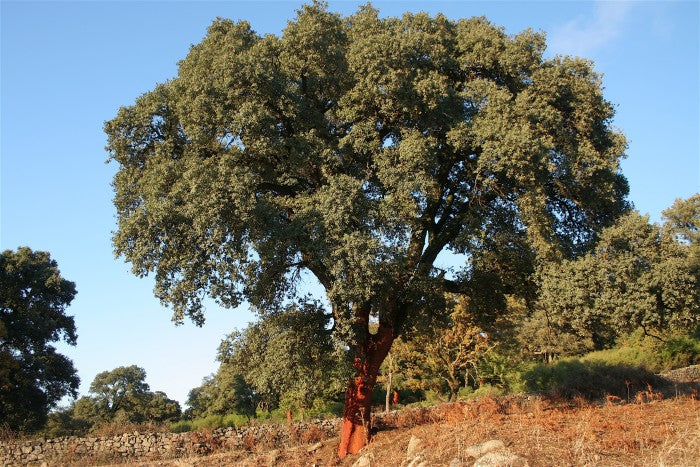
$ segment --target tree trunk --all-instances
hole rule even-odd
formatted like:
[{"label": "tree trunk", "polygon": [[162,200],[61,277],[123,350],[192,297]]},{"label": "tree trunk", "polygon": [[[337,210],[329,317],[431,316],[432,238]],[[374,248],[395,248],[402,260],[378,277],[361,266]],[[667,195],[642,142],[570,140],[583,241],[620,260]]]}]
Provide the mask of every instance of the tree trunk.
[{"label": "tree trunk", "polygon": [[458,382],[455,386],[452,382],[449,386],[450,386],[450,395],[449,402],[456,402],[458,398],[459,384]]},{"label": "tree trunk", "polygon": [[386,388],[385,405],[385,412],[390,412],[391,398],[392,375],[392,374],[391,370],[389,370],[387,378]]},{"label": "tree trunk", "polygon": [[365,343],[358,347],[353,363],[357,375],[349,381],[345,399],[338,456],[342,459],[348,454],[355,454],[370,441],[371,433],[371,401],[372,393],[378,374],[380,366],[389,351],[394,338],[393,329],[380,323],[377,334],[370,335]]},{"label": "tree trunk", "polygon": [[385,408],[385,412],[389,412],[391,405],[392,384],[393,374],[393,358],[390,352],[388,355],[388,372],[386,384]]},{"label": "tree trunk", "polygon": [[448,376],[444,378],[448,385],[450,392],[449,402],[456,402],[457,400],[460,383],[458,378],[455,373],[455,368],[452,364],[447,368],[448,372]]}]

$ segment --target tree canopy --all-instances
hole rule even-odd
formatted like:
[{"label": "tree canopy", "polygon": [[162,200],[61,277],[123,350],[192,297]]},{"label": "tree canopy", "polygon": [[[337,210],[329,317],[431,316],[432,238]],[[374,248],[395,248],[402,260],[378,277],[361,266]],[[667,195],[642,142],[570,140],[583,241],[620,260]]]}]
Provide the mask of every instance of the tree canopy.
[{"label": "tree canopy", "polygon": [[72,408],[73,416],[79,420],[84,420],[95,426],[113,421],[138,423],[145,422],[160,422],[180,417],[181,409],[177,401],[169,399],[166,394],[160,391],[152,392],[149,386],[145,381],[146,371],[142,368],[134,365],[117,368],[97,374],[90,386],[90,396],[81,397]]},{"label": "tree canopy", "polygon": [[658,335],[670,328],[687,328],[698,320],[697,270],[693,268],[689,249],[668,229],[649,223],[648,217],[633,212],[602,232],[600,241],[591,252],[578,259],[548,266],[543,273],[539,303],[555,326],[574,332],[582,337],[591,339],[596,349],[609,348],[619,336],[641,328],[650,335]]},{"label": "tree canopy", "polygon": [[672,234],[676,236],[677,240],[689,250],[689,257],[691,264],[691,268],[698,278],[698,293],[700,302],[700,193],[696,193],[687,199],[676,199],[673,205],[662,212],[665,220],[664,228]]},{"label": "tree canopy", "polygon": [[449,297],[449,316],[443,326],[434,326],[422,333],[418,333],[408,342],[396,341],[400,344],[391,348],[398,366],[404,367],[407,376],[418,381],[420,389],[426,389],[437,384],[438,388],[445,383],[449,389],[449,397],[452,402],[456,400],[460,386],[465,383],[469,372],[477,373],[478,363],[485,355],[489,348],[489,335],[474,322],[473,316],[468,310],[468,304],[465,298]]},{"label": "tree canopy", "polygon": [[678,236],[678,238],[686,244],[695,245],[700,245],[700,193],[697,193],[686,199],[677,198],[671,207],[663,211],[663,216],[665,220],[665,226],[672,232]]},{"label": "tree canopy", "polygon": [[63,278],[56,263],[47,252],[33,251],[25,246],[14,252],[8,249],[0,254],[0,423],[6,423],[12,430],[31,431],[42,427],[46,421],[48,412],[66,395],[76,396],[79,383],[79,378],[71,360],[57,352],[52,343],[62,340],[74,346],[77,338],[74,319],[64,313],[76,294],[75,284]]},{"label": "tree canopy", "polygon": [[287,306],[284,310],[265,316],[242,331],[232,333],[221,342],[217,358],[222,363],[216,375],[195,391],[194,406],[206,406],[205,414],[224,414],[234,411],[243,414],[251,412],[241,410],[249,407],[246,386],[253,393],[256,401],[252,408],[252,416],[258,403],[266,409],[283,408],[293,410],[306,410],[311,408],[316,399],[333,398],[342,392],[344,382],[348,375],[346,365],[342,365],[346,352],[338,343],[334,341],[329,326],[329,318],[315,301]]},{"label": "tree canopy", "polygon": [[157,296],[174,307],[177,320],[188,314],[199,322],[204,292],[233,307],[245,298],[255,305],[273,304],[291,291],[300,269],[310,270],[327,290],[338,322],[352,318],[352,304],[362,304],[398,318],[406,314],[405,307],[386,306],[387,297],[402,289],[405,303],[418,303],[434,288],[444,289],[450,284],[432,266],[437,254],[446,248],[469,255],[475,264],[484,250],[497,256],[570,253],[583,250],[602,226],[608,225],[623,206],[627,185],[617,166],[625,147],[624,138],[610,126],[614,108],[601,96],[600,79],[588,61],[570,58],[543,59],[544,37],[528,30],[512,37],[482,18],[454,20],[420,14],[382,19],[374,8],[364,6],[350,18],[342,18],[318,4],[304,6],[280,37],[256,35],[248,23],[216,19],[202,42],[192,47],[174,79],[155,88],[106,124],[110,157],[120,165],[114,183],[119,226],[114,238],[116,251],[133,264],[135,274],[155,273]]},{"label": "tree canopy", "polygon": [[[392,341],[411,323],[423,320],[448,291],[491,297],[486,303],[502,304],[504,293],[529,294],[528,279],[538,261],[580,255],[626,207],[627,182],[618,169],[627,143],[611,125],[614,109],[602,96],[601,79],[589,61],[566,57],[544,59],[545,37],[528,29],[512,36],[483,18],[452,20],[422,13],[383,18],[368,4],[347,18],[328,11],[324,4],[316,2],[302,7],[280,36],[256,34],[248,23],[217,19],[180,63],[177,76],[144,94],[105,125],[110,156],[119,166],[114,181],[118,226],[113,239],[117,254],[124,256],[137,275],[155,274],[155,294],[173,309],[176,322],[189,315],[197,324],[203,321],[202,299],[208,295],[231,308],[245,301],[260,309],[273,309],[296,295],[302,272],[309,271],[326,290],[334,331],[354,350],[359,378],[349,387],[345,405],[354,427],[367,426],[354,415],[368,410],[346,405],[350,400],[365,402]],[[443,249],[465,255],[465,267],[451,275],[433,266]],[[376,335],[369,332],[370,317],[380,322]],[[364,444],[365,434],[357,434],[355,442]]]}]

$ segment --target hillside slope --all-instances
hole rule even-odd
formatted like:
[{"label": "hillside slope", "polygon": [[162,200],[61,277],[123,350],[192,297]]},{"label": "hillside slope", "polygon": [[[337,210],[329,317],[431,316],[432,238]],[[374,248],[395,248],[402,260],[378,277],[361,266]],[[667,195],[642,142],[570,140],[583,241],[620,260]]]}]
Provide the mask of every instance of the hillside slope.
[{"label": "hillside slope", "polygon": [[[476,459],[470,455],[470,446],[490,440],[501,440],[509,452],[519,456],[518,462],[533,466],[570,465],[664,465],[687,466],[696,465],[700,455],[700,402],[692,396],[680,396],[660,401],[653,394],[629,403],[614,400],[602,405],[588,404],[583,402],[554,404],[539,398],[485,398],[464,403],[447,404],[427,409],[408,409],[394,414],[385,420],[369,446],[359,454],[339,461],[335,455],[337,438],[318,443],[281,449],[271,449],[265,446],[251,446],[248,451],[222,452],[205,457],[137,464],[141,466],[259,466],[269,465],[292,466],[351,466],[356,463],[373,466],[428,465],[472,466]],[[413,437],[419,447],[407,458],[407,449]]]}]

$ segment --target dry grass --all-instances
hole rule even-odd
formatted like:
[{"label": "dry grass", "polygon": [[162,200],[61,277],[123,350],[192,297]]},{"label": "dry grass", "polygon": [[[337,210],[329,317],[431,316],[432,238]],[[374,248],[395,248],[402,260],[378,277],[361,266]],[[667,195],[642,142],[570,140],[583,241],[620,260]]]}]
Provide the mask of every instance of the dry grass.
[{"label": "dry grass", "polygon": [[326,433],[320,428],[314,425],[310,425],[302,429],[295,425],[290,426],[290,444],[292,445],[316,443],[327,438]]},{"label": "dry grass", "polygon": [[[426,453],[424,457],[430,465],[446,465],[456,458],[468,466],[474,462],[464,455],[466,447],[491,439],[500,439],[513,452],[527,459],[530,466],[581,465],[627,466],[631,465],[696,466],[700,457],[700,402],[691,395],[662,400],[652,390],[639,401],[629,402],[613,398],[602,404],[592,404],[581,400],[557,403],[534,397],[483,398],[465,403],[446,404],[429,409],[406,410],[384,420],[372,443],[362,452],[372,457],[372,466],[397,466],[401,464],[410,438],[414,435],[422,439]],[[212,456],[137,465],[182,466],[208,465],[217,466],[249,466],[272,465],[299,466],[351,466],[359,456],[350,456],[341,462],[335,455],[338,438],[324,441],[321,447],[309,453],[309,445],[264,452],[223,452]]]}]

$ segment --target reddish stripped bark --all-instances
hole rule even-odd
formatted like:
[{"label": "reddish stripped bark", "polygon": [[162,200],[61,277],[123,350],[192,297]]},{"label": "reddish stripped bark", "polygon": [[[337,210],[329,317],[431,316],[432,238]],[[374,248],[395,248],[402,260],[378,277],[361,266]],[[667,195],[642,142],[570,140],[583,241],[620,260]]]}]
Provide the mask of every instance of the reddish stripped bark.
[{"label": "reddish stripped bark", "polygon": [[380,366],[390,349],[394,339],[393,328],[380,323],[377,334],[370,335],[365,343],[359,347],[358,352],[354,359],[353,366],[356,371],[356,377],[349,381],[345,399],[338,456],[342,459],[348,454],[355,454],[370,441],[371,419],[371,403],[372,391],[376,382]]}]

